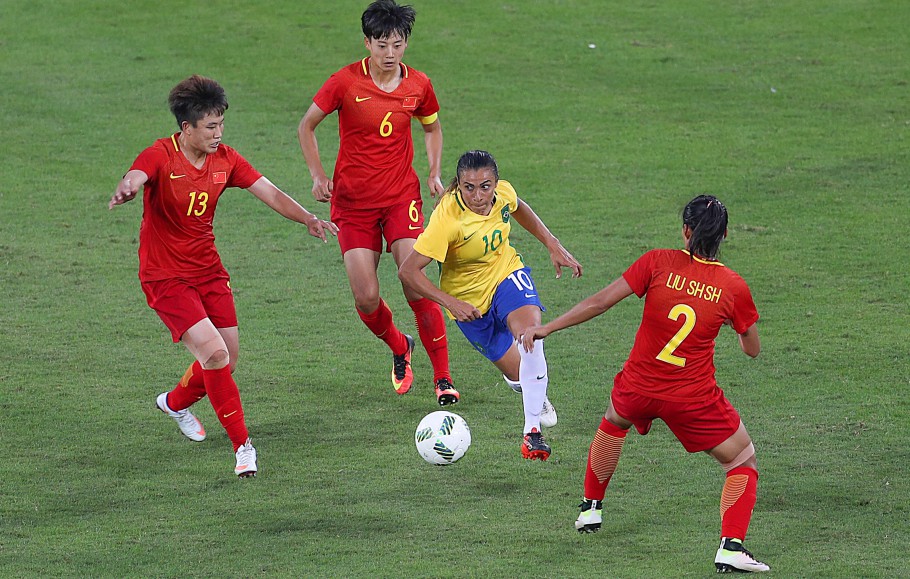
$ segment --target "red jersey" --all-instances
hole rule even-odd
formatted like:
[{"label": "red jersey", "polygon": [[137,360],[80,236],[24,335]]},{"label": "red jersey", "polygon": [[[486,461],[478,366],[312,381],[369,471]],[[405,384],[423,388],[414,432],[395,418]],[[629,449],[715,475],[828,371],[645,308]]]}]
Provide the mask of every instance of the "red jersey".
[{"label": "red jersey", "polygon": [[144,187],[143,212],[139,240],[139,277],[142,282],[173,278],[197,278],[206,276],[223,269],[214,241],[213,222],[215,208],[222,193],[228,187],[250,188],[262,175],[235,150],[221,143],[216,153],[207,155],[202,170],[193,166],[180,150],[177,134],[159,140],[139,154],[130,169],[142,170],[149,177]]},{"label": "red jersey", "polygon": [[377,87],[370,76],[368,57],[340,70],[331,76],[313,98],[313,102],[327,115],[338,109],[340,143],[338,155],[334,169],[332,203],[338,207],[368,209],[390,206],[400,202],[420,198],[420,181],[412,166],[414,152],[411,131],[411,117],[432,118],[440,109],[430,79],[424,74],[400,63],[402,78],[400,85],[390,94]]},{"label": "red jersey", "polygon": [[739,275],[722,264],[691,257],[687,251],[662,249],[649,251],[629,267],[623,276],[637,296],[646,298],[642,318],[631,353],[623,368],[621,379],[624,385],[644,395],[664,400],[685,402],[709,400],[721,394],[716,382],[714,360],[715,340],[724,322],[730,320],[735,331],[742,334],[757,321],[759,316],[747,284]]}]

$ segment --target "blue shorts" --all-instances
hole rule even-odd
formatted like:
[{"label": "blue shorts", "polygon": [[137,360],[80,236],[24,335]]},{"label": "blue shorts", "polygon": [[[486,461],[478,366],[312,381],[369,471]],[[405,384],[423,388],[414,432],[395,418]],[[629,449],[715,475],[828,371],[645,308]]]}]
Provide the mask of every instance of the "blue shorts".
[{"label": "blue shorts", "polygon": [[489,311],[480,318],[470,322],[461,322],[456,320],[456,324],[474,348],[492,362],[496,362],[504,356],[515,340],[508,327],[507,318],[510,313],[525,305],[535,305],[545,311],[527,266],[512,273],[497,286]]}]

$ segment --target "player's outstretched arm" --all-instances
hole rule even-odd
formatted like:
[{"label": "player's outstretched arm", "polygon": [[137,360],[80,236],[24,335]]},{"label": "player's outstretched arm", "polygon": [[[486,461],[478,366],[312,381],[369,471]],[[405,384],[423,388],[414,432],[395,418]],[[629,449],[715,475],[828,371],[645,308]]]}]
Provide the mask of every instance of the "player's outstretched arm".
[{"label": "player's outstretched arm", "polygon": [[255,196],[281,215],[289,219],[306,225],[310,234],[327,242],[326,232],[337,236],[338,229],[336,225],[330,222],[322,220],[304,208],[291,197],[282,191],[264,176],[258,179],[248,190]]},{"label": "player's outstretched arm", "polygon": [[149,176],[141,170],[134,169],[127,172],[118,184],[112,197],[109,202],[109,209],[132,200],[147,181]]},{"label": "player's outstretched arm", "polygon": [[572,277],[576,278],[582,276],[582,265],[563,247],[561,243],[549,230],[540,218],[526,202],[520,199],[518,209],[511,214],[519,224],[533,235],[547,248],[556,272],[556,278],[561,278],[563,266],[572,269],[573,273]]},{"label": "player's outstretched arm", "polygon": [[314,102],[306,112],[298,127],[298,139],[313,182],[312,192],[315,200],[321,202],[330,202],[334,183],[326,174],[320,159],[318,145],[315,134],[315,128],[328,116]]},{"label": "player's outstretched arm", "polygon": [[424,274],[423,270],[433,259],[413,250],[402,263],[398,272],[398,276],[402,283],[416,292],[448,309],[458,321],[472,321],[480,318],[482,314],[476,307],[452,296],[435,286]]},{"label": "player's outstretched arm", "polygon": [[534,340],[544,338],[557,331],[583,323],[605,312],[623,299],[634,293],[625,278],[621,276],[605,288],[575,305],[567,312],[544,325],[530,328],[521,336],[522,344],[526,351],[532,351]]}]

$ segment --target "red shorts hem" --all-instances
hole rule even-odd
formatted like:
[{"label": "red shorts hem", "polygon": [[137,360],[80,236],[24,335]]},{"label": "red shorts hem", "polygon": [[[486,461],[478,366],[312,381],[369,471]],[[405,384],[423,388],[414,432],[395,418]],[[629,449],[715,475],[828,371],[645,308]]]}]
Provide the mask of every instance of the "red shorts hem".
[{"label": "red shorts hem", "polygon": [[203,319],[209,318],[217,329],[237,326],[236,311],[229,276],[223,271],[213,276],[194,280],[170,279],[142,282],[141,287],[147,298],[147,303],[156,313],[171,333],[172,341],[178,343],[186,331]]},{"label": "red shorts hem", "polygon": [[419,197],[415,199],[408,199],[390,206],[368,209],[359,209],[331,206],[331,220],[339,227],[338,240],[342,255],[350,249],[365,248],[379,253],[383,252],[383,240],[385,240],[385,251],[390,253],[392,244],[399,239],[416,239],[424,229],[423,224],[422,201]]},{"label": "red shorts hem", "polygon": [[712,449],[726,440],[736,432],[741,421],[739,414],[719,389],[716,398],[700,401],[679,402],[658,399],[642,394],[623,384],[617,375],[611,395],[611,400],[614,409],[619,415],[633,423],[640,434],[647,435],[654,419],[660,419],[665,423],[688,452],[693,453]]}]

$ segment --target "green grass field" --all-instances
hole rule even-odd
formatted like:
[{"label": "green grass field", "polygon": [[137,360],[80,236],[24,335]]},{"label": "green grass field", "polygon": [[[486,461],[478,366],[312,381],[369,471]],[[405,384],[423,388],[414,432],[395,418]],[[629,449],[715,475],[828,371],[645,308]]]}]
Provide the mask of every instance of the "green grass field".
[{"label": "green grass field", "polygon": [[[222,258],[232,275],[241,329],[240,387],[263,471],[255,480],[235,480],[229,443],[207,404],[197,405],[210,440],[191,444],[153,406],[154,396],[173,385],[191,360],[146,305],[135,272],[141,202],[107,210],[116,182],[143,147],[175,130],[165,102],[170,87],[193,72],[217,78],[230,96],[225,140],[280,186],[325,218],[329,207],[314,204],[295,129],[313,94],[331,73],[364,54],[358,19],[368,1],[227,3],[3,0],[0,21],[0,159],[0,446],[5,473],[0,484],[0,576],[589,577],[710,576],[717,542],[722,471],[705,455],[688,456],[661,423],[646,437],[631,435],[608,493],[603,531],[582,537],[573,530],[588,447],[637,326],[642,304],[630,299],[598,320],[547,340],[552,398],[560,423],[547,434],[555,453],[546,464],[520,460],[521,401],[450,325],[451,362],[464,401],[455,408],[471,425],[474,444],[461,463],[440,469],[424,464],[413,448],[413,431],[422,416],[436,409],[426,354],[414,354],[415,392],[396,398],[388,382],[390,355],[356,318],[337,248],[314,240],[241,190],[221,199],[216,228]],[[584,278],[554,280],[544,249],[523,231],[513,240],[535,273],[550,318],[607,284],[647,248],[680,246],[679,209],[697,193],[717,194],[730,210],[731,228],[722,258],[749,281],[759,309],[763,354],[754,361],[741,354],[730,330],[717,343],[718,379],[742,415],[759,449],[759,496],[747,544],[780,577],[886,577],[906,575],[903,553],[910,538],[908,304],[910,117],[908,110],[910,4],[889,1],[625,2],[593,0],[414,2],[419,17],[404,61],[430,74],[443,109],[445,180],[464,149],[485,147],[497,156],[501,171],[585,266]],[[414,329],[389,258],[379,268],[384,294],[403,329]],[[338,150],[334,116],[317,133],[327,169]],[[417,170],[426,175],[422,139],[416,132]]]}]

